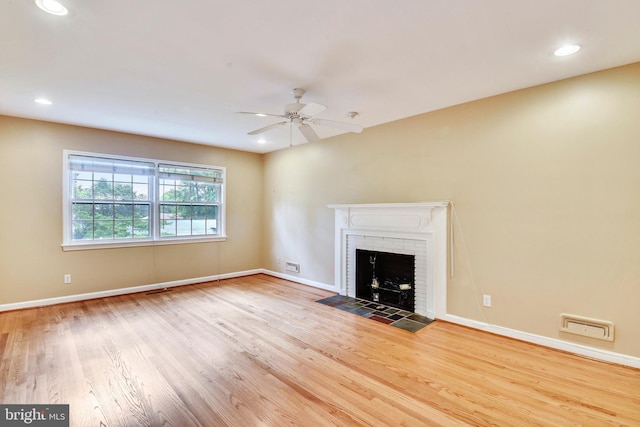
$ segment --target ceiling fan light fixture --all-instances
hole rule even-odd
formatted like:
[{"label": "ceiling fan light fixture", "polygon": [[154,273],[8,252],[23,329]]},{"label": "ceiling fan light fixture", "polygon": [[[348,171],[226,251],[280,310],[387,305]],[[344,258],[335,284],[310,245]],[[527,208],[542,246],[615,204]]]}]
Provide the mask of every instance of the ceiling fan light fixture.
[{"label": "ceiling fan light fixture", "polygon": [[299,102],[300,98],[304,95],[306,91],[303,89],[299,88],[295,88],[293,89],[292,89],[291,93],[296,101],[297,102]]},{"label": "ceiling fan light fixture", "polygon": [[555,49],[554,55],[557,56],[566,56],[574,54],[580,50],[581,46],[573,44],[571,45],[566,45],[561,47],[556,50]]},{"label": "ceiling fan light fixture", "polygon": [[43,11],[53,15],[59,16],[63,16],[68,14],[67,8],[56,0],[35,0],[35,4]]}]

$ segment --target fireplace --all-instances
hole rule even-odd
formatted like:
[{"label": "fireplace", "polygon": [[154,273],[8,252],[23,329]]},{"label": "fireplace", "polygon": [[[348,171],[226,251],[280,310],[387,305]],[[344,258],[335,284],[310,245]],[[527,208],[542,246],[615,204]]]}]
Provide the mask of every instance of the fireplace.
[{"label": "fireplace", "polygon": [[411,255],[356,249],[356,273],[355,286],[356,297],[394,307],[414,313],[415,279],[415,256]]},{"label": "fireplace", "polygon": [[[382,204],[329,205],[335,210],[335,284],[339,294],[373,300],[374,292],[370,290],[370,297],[363,297],[374,282],[370,256],[377,253],[376,261],[391,254],[410,257],[413,261],[413,274],[391,272],[391,279],[378,277],[378,287],[385,286],[384,281],[388,280],[389,289],[412,286],[413,296],[413,312],[435,319],[439,315],[446,316],[447,252],[447,216],[449,201],[437,202]],[[361,263],[368,263],[363,272],[358,268],[359,258]],[[378,298],[382,297],[383,291],[391,294],[395,292],[385,290],[378,292]],[[384,295],[385,299],[392,299],[391,295]]]}]

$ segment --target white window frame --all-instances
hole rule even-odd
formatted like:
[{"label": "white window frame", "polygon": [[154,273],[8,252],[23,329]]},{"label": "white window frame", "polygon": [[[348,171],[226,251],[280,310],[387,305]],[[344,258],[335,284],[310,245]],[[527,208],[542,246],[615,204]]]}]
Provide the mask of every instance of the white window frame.
[{"label": "white window frame", "polygon": [[[226,167],[144,158],[99,153],[68,150],[63,150],[63,195],[62,199],[63,221],[63,240],[62,247],[64,251],[145,246],[181,244],[226,241]],[[73,155],[80,156],[97,157],[112,160],[120,160],[151,163],[155,164],[155,171],[150,189],[151,194],[150,225],[150,234],[149,238],[90,240],[72,240],[72,208],[71,187],[72,183],[69,157]],[[160,227],[159,223],[160,215],[159,172],[160,165],[169,165],[186,168],[214,169],[222,173],[223,181],[220,185],[221,190],[219,206],[219,220],[218,235],[160,236]]]}]

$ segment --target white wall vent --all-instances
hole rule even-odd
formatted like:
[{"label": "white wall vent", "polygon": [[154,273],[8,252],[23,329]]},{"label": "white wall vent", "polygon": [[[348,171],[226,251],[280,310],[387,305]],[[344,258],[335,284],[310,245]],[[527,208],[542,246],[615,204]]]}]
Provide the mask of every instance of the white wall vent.
[{"label": "white wall vent", "polygon": [[561,314],[561,321],[560,330],[566,332],[598,339],[610,341],[614,341],[614,325],[612,322],[573,315],[567,314]]},{"label": "white wall vent", "polygon": [[286,271],[298,273],[300,272],[300,264],[292,262],[287,261],[285,265],[285,267]]}]

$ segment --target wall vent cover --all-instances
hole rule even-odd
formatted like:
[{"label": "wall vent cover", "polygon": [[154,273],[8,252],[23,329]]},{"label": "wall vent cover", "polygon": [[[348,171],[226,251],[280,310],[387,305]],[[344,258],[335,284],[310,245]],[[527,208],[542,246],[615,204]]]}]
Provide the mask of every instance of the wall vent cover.
[{"label": "wall vent cover", "polygon": [[602,340],[610,341],[614,341],[614,325],[612,322],[567,314],[561,314],[561,319],[560,330],[566,332]]},{"label": "wall vent cover", "polygon": [[298,273],[300,272],[300,264],[288,261],[287,261],[285,265],[285,267],[286,271]]}]

